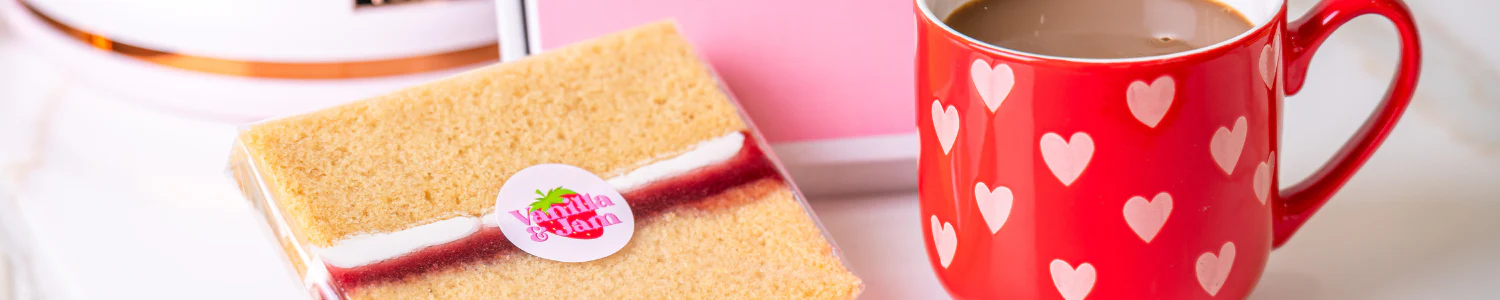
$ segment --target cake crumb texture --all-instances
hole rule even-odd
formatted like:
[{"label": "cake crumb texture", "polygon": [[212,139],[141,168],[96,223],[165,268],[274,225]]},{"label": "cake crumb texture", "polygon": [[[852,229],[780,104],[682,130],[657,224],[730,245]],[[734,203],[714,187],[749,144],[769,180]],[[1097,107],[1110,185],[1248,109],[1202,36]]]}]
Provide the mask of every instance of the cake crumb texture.
[{"label": "cake crumb texture", "polygon": [[261,162],[268,184],[292,226],[307,243],[322,247],[355,234],[392,232],[456,216],[478,216],[493,210],[495,194],[511,174],[538,163],[559,163],[577,166],[607,179],[647,163],[687,152],[696,143],[746,128],[735,107],[688,44],[669,22],[659,22],[551,51],[519,61],[486,67],[444,80],[345,105],[250,126],[239,136],[249,153]]},{"label": "cake crumb texture", "polygon": [[846,269],[831,246],[787,186],[778,179],[764,179],[728,190],[699,204],[676,207],[637,225],[636,233],[628,245],[618,253],[599,260],[581,263],[555,262],[520,252],[510,252],[489,260],[438,270],[403,280],[357,287],[346,294],[350,299],[853,299],[862,287],[861,281]]}]

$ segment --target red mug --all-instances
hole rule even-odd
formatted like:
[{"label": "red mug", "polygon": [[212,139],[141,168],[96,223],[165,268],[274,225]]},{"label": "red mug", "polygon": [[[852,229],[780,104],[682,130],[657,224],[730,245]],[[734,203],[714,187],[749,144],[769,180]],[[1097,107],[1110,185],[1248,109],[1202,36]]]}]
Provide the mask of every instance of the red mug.
[{"label": "red mug", "polygon": [[[1077,59],[1031,54],[989,45],[964,36],[940,21],[964,0],[916,0],[918,46],[916,60],[918,127],[921,136],[920,175],[921,220],[930,261],[943,286],[954,298],[1049,299],[1235,299],[1248,297],[1260,277],[1271,250],[1283,244],[1372,154],[1406,109],[1418,78],[1420,50],[1417,31],[1406,5],[1401,0],[1324,0],[1299,21],[1286,22],[1285,0],[1224,1],[1256,24],[1252,30],[1213,46],[1168,55],[1120,59]],[[1383,16],[1395,24],[1402,42],[1401,60],[1386,98],[1352,139],[1318,173],[1286,190],[1276,191],[1281,100],[1301,89],[1313,51],[1339,26],[1365,13]]]}]

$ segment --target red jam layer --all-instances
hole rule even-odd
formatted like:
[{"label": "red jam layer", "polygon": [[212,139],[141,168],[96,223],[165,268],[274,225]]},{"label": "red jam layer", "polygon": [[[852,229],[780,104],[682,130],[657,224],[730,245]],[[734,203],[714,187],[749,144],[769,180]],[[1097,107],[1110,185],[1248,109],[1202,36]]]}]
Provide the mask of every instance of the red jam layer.
[{"label": "red jam layer", "polygon": [[[675,206],[699,202],[734,187],[766,178],[780,178],[776,168],[757,145],[751,134],[745,131],[745,142],[739,154],[722,163],[698,169],[685,174],[651,183],[622,195],[630,205],[637,222],[643,222]],[[375,283],[396,281],[423,273],[491,258],[516,248],[497,227],[483,227],[476,233],[456,241],[429,247],[392,259],[353,268],[341,268],[326,264],[334,287],[339,290],[348,290]]]}]

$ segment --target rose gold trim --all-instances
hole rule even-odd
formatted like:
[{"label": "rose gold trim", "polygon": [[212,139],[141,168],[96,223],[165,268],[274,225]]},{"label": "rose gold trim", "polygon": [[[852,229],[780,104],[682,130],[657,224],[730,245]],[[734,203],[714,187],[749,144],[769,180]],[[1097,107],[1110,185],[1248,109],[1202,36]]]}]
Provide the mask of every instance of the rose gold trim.
[{"label": "rose gold trim", "polygon": [[42,13],[24,1],[16,0],[29,12],[53,28],[93,48],[104,50],[163,66],[199,72],[248,77],[283,79],[343,79],[394,76],[440,70],[498,60],[500,47],[495,43],[448,52],[402,58],[344,62],[310,63],[293,63],[248,61],[185,55],[127,44],[66,25]]}]

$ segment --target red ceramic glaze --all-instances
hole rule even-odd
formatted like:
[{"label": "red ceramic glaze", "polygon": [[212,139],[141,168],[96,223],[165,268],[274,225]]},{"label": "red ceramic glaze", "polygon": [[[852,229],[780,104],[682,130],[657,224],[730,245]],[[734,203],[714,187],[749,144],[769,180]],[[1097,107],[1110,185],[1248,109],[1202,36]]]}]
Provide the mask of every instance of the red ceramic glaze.
[{"label": "red ceramic glaze", "polygon": [[[1393,127],[1408,103],[1417,82],[1420,52],[1417,31],[1405,4],[1399,0],[1324,0],[1302,19],[1287,23],[1283,0],[1267,0],[1269,21],[1232,40],[1207,48],[1160,57],[1108,60],[1055,58],[1005,50],[970,40],[945,27],[927,9],[944,0],[917,0],[917,104],[921,147],[920,170],[921,218],[930,261],[943,286],[956,298],[1036,299],[1236,299],[1248,297],[1258,280],[1271,250],[1285,242],[1369,157]],[[1393,20],[1402,40],[1402,60],[1385,101],[1333,160],[1305,181],[1279,193],[1276,173],[1282,96],[1300,91],[1312,53],[1331,32],[1352,18],[1372,13]]]}]

